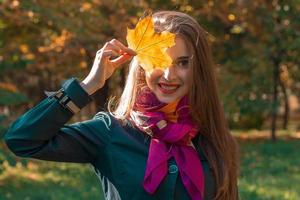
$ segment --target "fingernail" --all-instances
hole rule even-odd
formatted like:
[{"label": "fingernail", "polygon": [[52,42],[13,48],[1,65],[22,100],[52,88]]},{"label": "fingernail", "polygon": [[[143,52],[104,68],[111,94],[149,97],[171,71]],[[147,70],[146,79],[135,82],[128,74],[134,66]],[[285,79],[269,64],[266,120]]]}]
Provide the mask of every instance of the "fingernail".
[{"label": "fingernail", "polygon": [[127,53],[122,54],[125,56],[129,56],[130,57],[135,55],[128,53]]},{"label": "fingernail", "polygon": [[128,53],[124,53],[123,56],[128,58],[131,57],[133,56]]},{"label": "fingernail", "polygon": [[129,48],[129,49],[132,54],[133,55],[137,55],[137,54],[133,49]]}]

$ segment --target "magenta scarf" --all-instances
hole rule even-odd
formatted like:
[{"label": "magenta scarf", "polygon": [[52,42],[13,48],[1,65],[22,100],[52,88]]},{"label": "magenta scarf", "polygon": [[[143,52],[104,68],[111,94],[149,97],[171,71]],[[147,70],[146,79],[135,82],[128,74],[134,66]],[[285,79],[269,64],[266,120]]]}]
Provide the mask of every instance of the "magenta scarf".
[{"label": "magenta scarf", "polygon": [[172,122],[167,118],[165,113],[159,110],[168,104],[160,102],[147,86],[137,95],[136,102],[130,116],[138,128],[152,136],[151,139],[146,169],[143,184],[144,189],[149,193],[152,194],[156,191],[159,185],[167,174],[168,170],[168,160],[173,156],[177,164],[182,181],[188,193],[192,200],[202,200],[204,193],[204,175],[202,165],[197,152],[192,144],[191,140],[198,133],[197,126],[192,122],[189,109],[187,96],[184,96],[178,103],[174,114],[176,114],[176,122]]}]

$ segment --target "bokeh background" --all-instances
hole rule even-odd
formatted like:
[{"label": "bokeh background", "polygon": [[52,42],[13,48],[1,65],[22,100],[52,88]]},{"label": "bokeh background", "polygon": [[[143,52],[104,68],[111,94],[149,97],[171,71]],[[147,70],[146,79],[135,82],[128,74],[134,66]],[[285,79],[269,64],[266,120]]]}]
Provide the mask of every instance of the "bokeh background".
[{"label": "bokeh background", "polygon": [[[107,41],[116,38],[126,44],[126,27],[132,28],[145,11],[166,10],[175,10],[184,12],[194,17],[208,33],[212,45],[221,98],[232,134],[236,137],[240,145],[241,155],[239,189],[241,199],[250,200],[300,200],[300,61],[300,0],[214,0],[202,1],[174,0],[170,1],[160,0],[151,1],[141,0],[127,1],[103,0],[0,0],[0,138],[4,135],[10,123],[27,110],[46,97],[44,91],[54,91],[59,89],[62,82],[71,77],[77,77],[80,81],[89,73],[96,51]],[[103,199],[100,183],[89,165],[50,162],[19,158],[10,153],[5,144],[0,140],[0,199],[62,199],[66,200],[87,199]],[[97,112],[106,108],[106,98],[113,96],[119,96],[126,80],[127,64],[122,69],[118,70],[102,89],[93,95],[94,101],[73,117],[70,123],[91,118]]]}]

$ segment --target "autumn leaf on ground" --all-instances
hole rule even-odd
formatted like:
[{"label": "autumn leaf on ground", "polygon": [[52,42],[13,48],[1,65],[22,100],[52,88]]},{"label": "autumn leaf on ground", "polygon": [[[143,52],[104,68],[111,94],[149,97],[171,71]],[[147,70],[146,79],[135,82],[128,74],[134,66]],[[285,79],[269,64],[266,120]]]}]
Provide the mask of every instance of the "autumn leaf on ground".
[{"label": "autumn leaf on ground", "polygon": [[143,19],[139,21],[134,29],[127,29],[127,37],[126,37],[128,45],[131,48],[137,53],[136,57],[141,66],[147,71],[156,68],[164,69],[172,64],[172,60],[169,55],[165,52],[167,48],[172,47],[175,43],[175,34],[165,31],[160,33],[154,32],[154,24],[152,16],[148,16]]}]

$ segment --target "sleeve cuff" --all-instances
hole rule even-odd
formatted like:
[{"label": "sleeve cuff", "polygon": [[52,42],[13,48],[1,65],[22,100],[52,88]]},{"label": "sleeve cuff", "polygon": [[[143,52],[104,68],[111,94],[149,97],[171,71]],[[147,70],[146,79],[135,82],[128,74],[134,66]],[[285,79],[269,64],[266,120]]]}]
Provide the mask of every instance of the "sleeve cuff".
[{"label": "sleeve cuff", "polygon": [[49,97],[55,97],[63,107],[70,111],[74,114],[78,112],[90,102],[92,101],[92,99],[89,95],[81,86],[78,80],[74,77],[72,77],[62,83],[62,87],[59,91],[53,92],[45,91],[45,94]]},{"label": "sleeve cuff", "polygon": [[88,103],[92,101],[92,99],[89,95],[81,86],[78,80],[74,77],[71,78],[67,80],[62,84],[62,88],[63,88],[65,92],[75,104],[77,106],[81,109],[87,105]]}]

